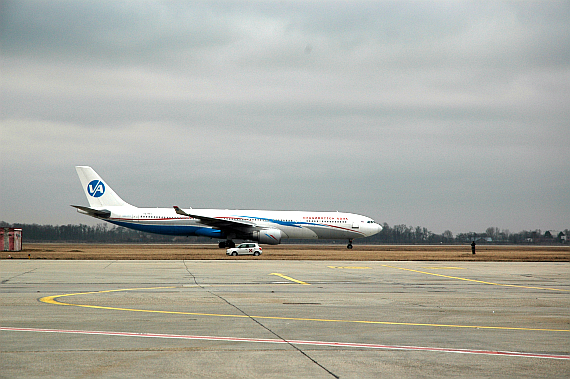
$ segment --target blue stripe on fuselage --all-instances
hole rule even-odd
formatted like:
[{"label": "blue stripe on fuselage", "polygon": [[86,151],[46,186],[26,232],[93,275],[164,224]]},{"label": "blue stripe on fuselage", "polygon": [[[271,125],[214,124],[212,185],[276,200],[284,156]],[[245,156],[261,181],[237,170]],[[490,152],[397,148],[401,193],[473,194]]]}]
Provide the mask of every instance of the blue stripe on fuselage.
[{"label": "blue stripe on fuselage", "polygon": [[234,216],[237,217],[256,220],[269,222],[280,225],[285,226],[301,228],[301,226],[297,224],[308,224],[304,222],[296,222],[284,221],[273,219],[260,217],[246,216]]},{"label": "blue stripe on fuselage", "polygon": [[192,236],[202,236],[214,238],[226,238],[226,234],[221,231],[216,229],[198,226],[180,225],[167,225],[143,224],[111,220],[105,220],[116,225],[140,231],[158,234],[169,235]]}]

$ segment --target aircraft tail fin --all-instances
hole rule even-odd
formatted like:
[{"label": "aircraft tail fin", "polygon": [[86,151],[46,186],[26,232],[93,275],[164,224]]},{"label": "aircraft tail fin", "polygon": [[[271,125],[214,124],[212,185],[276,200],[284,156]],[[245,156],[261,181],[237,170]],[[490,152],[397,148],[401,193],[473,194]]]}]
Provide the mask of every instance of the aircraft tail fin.
[{"label": "aircraft tail fin", "polygon": [[76,170],[89,203],[90,207],[121,206],[131,206],[121,199],[103,180],[90,166],[75,166]]}]

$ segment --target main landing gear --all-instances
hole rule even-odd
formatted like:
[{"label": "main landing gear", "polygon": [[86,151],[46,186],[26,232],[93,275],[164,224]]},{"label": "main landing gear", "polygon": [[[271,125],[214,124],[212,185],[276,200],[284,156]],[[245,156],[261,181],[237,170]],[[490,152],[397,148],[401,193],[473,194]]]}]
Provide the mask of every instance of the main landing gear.
[{"label": "main landing gear", "polygon": [[352,241],[354,240],[350,239],[349,240],[347,247],[348,249],[352,249],[353,248]]},{"label": "main landing gear", "polygon": [[235,247],[235,243],[231,240],[225,240],[227,241],[223,241],[219,242],[219,248],[233,248]]}]

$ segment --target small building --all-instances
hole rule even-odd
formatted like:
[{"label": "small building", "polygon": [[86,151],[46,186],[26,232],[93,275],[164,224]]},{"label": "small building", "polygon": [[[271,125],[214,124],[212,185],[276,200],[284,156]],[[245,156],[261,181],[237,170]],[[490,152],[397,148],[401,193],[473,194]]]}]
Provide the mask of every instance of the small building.
[{"label": "small building", "polygon": [[0,240],[3,241],[3,251],[22,251],[22,229],[16,228],[0,228]]}]

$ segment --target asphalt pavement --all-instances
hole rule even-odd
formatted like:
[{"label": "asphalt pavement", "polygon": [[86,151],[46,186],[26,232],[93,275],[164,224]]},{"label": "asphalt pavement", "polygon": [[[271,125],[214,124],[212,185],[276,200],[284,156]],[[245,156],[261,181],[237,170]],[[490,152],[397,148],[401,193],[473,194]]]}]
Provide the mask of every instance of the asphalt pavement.
[{"label": "asphalt pavement", "polygon": [[496,378],[567,378],[570,371],[570,265],[565,263],[274,261],[261,260],[209,261],[85,261],[6,259],[0,261],[0,378],[7,378],[289,378],[430,378],[445,377]]}]

